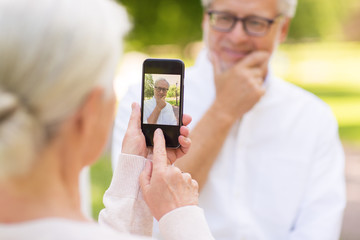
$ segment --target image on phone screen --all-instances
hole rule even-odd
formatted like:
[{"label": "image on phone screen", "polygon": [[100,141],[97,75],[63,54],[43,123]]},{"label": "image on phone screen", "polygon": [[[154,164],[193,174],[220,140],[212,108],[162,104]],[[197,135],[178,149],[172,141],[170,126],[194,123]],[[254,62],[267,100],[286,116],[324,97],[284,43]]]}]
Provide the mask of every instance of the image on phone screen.
[{"label": "image on phone screen", "polygon": [[142,123],[145,124],[170,125],[174,126],[179,125],[179,120],[180,92],[180,83],[181,75],[175,74],[154,74],[146,73],[144,77],[144,89],[143,108],[144,106]]},{"label": "image on phone screen", "polygon": [[176,148],[180,146],[178,139],[180,135],[180,129],[182,124],[183,108],[184,76],[184,63],[178,59],[146,59],[143,64],[141,108],[141,128],[146,140],[147,146],[153,146],[153,137],[154,131],[158,128],[162,129],[165,139],[166,147],[171,148]]}]

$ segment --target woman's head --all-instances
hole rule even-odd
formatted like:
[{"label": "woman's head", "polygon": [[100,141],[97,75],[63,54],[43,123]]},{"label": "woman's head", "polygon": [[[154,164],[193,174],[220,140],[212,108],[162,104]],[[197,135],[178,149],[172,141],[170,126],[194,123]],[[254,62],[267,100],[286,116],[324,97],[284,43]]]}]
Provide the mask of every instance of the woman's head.
[{"label": "woman's head", "polygon": [[108,95],[112,95],[112,81],[121,48],[122,38],[129,27],[125,11],[109,0],[39,0],[35,2],[31,0],[0,0],[0,7],[0,116],[0,179],[18,175],[26,172],[34,163],[37,154],[64,121],[79,108],[86,97],[97,85],[105,89]]}]

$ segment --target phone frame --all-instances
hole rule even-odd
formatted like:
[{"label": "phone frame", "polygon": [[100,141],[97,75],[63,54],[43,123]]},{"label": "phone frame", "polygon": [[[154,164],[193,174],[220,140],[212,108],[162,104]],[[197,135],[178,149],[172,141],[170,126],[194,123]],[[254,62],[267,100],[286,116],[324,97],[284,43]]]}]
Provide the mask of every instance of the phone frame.
[{"label": "phone frame", "polygon": [[[164,135],[167,148],[178,148],[180,145],[178,141],[178,138],[180,134],[180,128],[182,125],[183,107],[184,85],[184,71],[185,67],[183,62],[178,59],[171,59],[149,58],[143,62],[141,97],[141,128],[145,138],[147,146],[153,146],[153,139],[154,131],[158,128],[162,129]],[[145,74],[163,74],[180,75],[180,83],[179,106],[179,121],[178,125],[173,125],[151,124],[143,123],[144,107],[144,102]]]}]

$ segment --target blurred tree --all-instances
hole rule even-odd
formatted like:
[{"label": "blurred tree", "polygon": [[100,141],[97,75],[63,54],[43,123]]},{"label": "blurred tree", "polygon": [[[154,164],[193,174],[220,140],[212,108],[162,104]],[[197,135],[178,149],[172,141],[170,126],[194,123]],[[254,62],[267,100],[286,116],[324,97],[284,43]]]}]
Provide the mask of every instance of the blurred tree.
[{"label": "blurred tree", "polygon": [[179,96],[179,87],[176,87],[175,85],[171,85],[173,86],[170,86],[169,91],[168,89],[167,97],[174,97]]},{"label": "blurred tree", "polygon": [[[200,0],[161,0],[145,1],[123,0],[116,0],[125,6],[132,17],[133,29],[127,38],[128,50],[140,50],[145,51],[149,45],[155,45],[174,44],[178,45],[182,48],[190,42],[201,40],[202,33],[201,28],[201,23],[203,11],[201,5]],[[340,1],[336,0],[298,0],[298,6],[296,15],[292,22],[289,34],[289,40],[298,41],[309,39],[324,40],[339,40],[343,39],[343,26],[351,14],[360,9],[354,7],[360,0],[344,0]],[[360,31],[359,29],[353,29],[353,31]]]},{"label": "blurred tree", "polygon": [[198,1],[190,0],[165,0],[145,1],[123,0],[118,0],[121,4],[125,6],[132,17],[133,27],[133,31],[128,36],[128,48],[132,49],[143,50],[146,46],[153,45],[176,44],[181,45],[183,48],[187,43],[201,39],[201,28],[202,8],[199,0]]},{"label": "blurred tree", "polygon": [[289,39],[298,40],[310,39],[325,40],[338,40],[341,38],[342,26],[342,22],[344,22],[344,17],[347,12],[349,4],[352,0],[345,0],[341,1],[333,0],[299,0],[297,9],[296,14],[292,22],[289,34]]},{"label": "blurred tree", "polygon": [[154,83],[153,79],[152,74],[145,74],[145,78],[144,91],[144,95],[145,99],[152,98],[154,95]]}]

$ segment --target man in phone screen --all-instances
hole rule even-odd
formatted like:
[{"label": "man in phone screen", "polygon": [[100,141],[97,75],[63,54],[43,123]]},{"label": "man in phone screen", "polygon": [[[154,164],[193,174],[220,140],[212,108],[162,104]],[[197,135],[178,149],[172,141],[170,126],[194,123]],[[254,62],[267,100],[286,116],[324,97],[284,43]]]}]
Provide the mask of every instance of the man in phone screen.
[{"label": "man in phone screen", "polygon": [[[279,45],[286,39],[291,19],[295,13],[297,0],[201,0],[204,8],[202,27],[205,48],[200,52],[193,67],[186,69],[184,91],[184,112],[192,116],[190,136],[192,143],[189,153],[174,163],[183,171],[191,173],[192,177],[198,181],[200,188],[199,204],[204,210],[208,222],[215,239],[220,240],[256,239],[283,240],[338,240],[342,223],[342,217],[346,202],[344,170],[344,155],[338,134],[337,123],[329,107],[316,96],[274,75],[270,66],[271,56]],[[131,87],[119,107],[113,138],[113,162],[117,161],[126,127],[126,117],[130,115],[130,103],[140,98],[140,86]]]},{"label": "man in phone screen", "polygon": [[164,78],[160,78],[155,81],[154,88],[154,95],[152,99],[144,101],[144,106],[143,123],[153,124],[174,125],[177,125],[177,121],[172,107],[165,99],[170,85],[168,81]]}]

